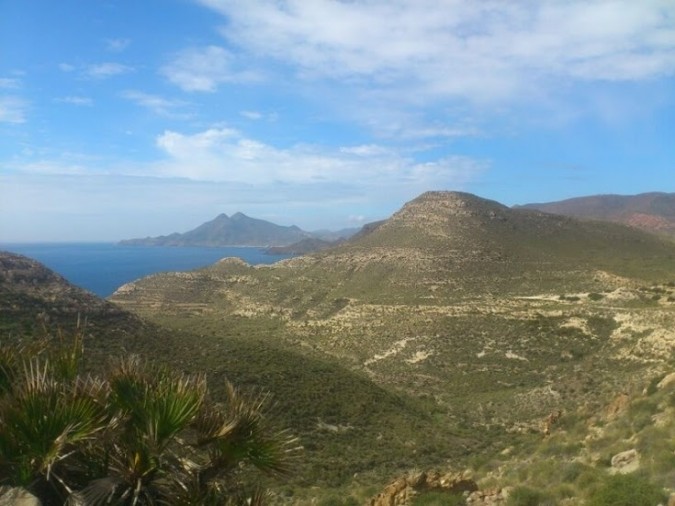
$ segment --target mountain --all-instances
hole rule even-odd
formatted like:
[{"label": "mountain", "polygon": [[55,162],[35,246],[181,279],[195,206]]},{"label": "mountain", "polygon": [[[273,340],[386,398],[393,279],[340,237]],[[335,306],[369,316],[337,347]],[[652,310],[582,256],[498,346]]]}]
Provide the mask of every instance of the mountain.
[{"label": "mountain", "polygon": [[341,240],[329,241],[323,240],[315,237],[302,239],[301,241],[285,246],[274,246],[266,249],[266,253],[272,255],[302,255],[326,249],[336,245]]},{"label": "mountain", "polygon": [[652,232],[661,233],[675,236],[675,193],[665,193],[653,192],[629,196],[615,195],[598,195],[575,198],[554,202],[528,204],[520,207],[542,210],[546,212],[582,218],[611,221],[628,225]]},{"label": "mountain", "polygon": [[[645,478],[673,489],[673,390],[659,389],[675,365],[675,246],[671,241],[620,224],[579,220],[528,209],[511,209],[499,203],[460,192],[428,192],[411,201],[387,220],[369,225],[347,241],[326,250],[264,266],[252,266],[231,257],[198,271],[156,274],[122,286],[109,300],[157,331],[155,338],[128,336],[126,350],[140,349],[187,371],[204,371],[216,387],[226,377],[238,384],[272,390],[279,405],[276,415],[299,435],[306,452],[295,476],[279,492],[279,504],[362,504],[394,476],[411,469],[473,469],[477,487],[549,486],[552,497],[526,503],[580,504],[570,500],[599,490],[613,468],[614,456],[633,449],[639,453]],[[627,413],[618,420],[601,416],[621,410]]]},{"label": "mountain", "polygon": [[[461,192],[428,192],[411,201],[387,220],[369,225],[351,239],[326,250],[264,266],[250,266],[236,259],[225,259],[205,269],[187,273],[165,273],[123,285],[110,300],[166,328],[181,329],[212,338],[204,352],[217,364],[220,343],[236,338],[336,364],[405,399],[416,399],[433,422],[429,437],[464,437],[459,454],[440,450],[452,469],[471,464],[471,457],[490,463],[519,448],[525,456],[541,441],[541,423],[559,412],[573,414],[582,405],[588,414],[603,410],[610,399],[672,369],[675,341],[675,244],[655,235],[615,223],[588,221],[526,209],[511,209],[499,203]],[[366,421],[336,408],[328,422],[335,428],[353,426],[353,432],[336,432],[322,442],[337,447],[365,429]],[[438,454],[411,438],[403,466],[425,470]],[[388,479],[387,471],[377,463],[366,478],[339,479],[334,483],[352,488]],[[250,367],[257,363],[272,364],[249,355]],[[554,444],[547,455],[557,455]],[[386,418],[377,423],[390,426]]]},{"label": "mountain", "polygon": [[[467,394],[466,380],[477,388],[468,404],[480,399],[502,407],[506,418],[525,415],[526,410],[515,413],[506,393],[552,382],[578,384],[582,376],[595,385],[603,374],[591,366],[593,360],[609,364],[624,342],[613,335],[630,335],[631,304],[670,312],[669,291],[649,292],[651,285],[675,281],[675,245],[650,234],[614,223],[588,222],[526,209],[512,209],[490,200],[458,192],[429,192],[410,202],[386,221],[374,225],[337,247],[266,266],[249,266],[240,261],[226,260],[192,273],[155,275],[121,287],[111,298],[119,304],[149,318],[183,328],[199,328],[201,332],[221,332],[222,321],[227,321],[231,333],[253,328],[263,339],[333,356],[381,384],[414,393],[422,388],[451,407]],[[629,290],[627,306],[621,309],[622,290]],[[547,409],[554,397],[541,400],[540,409]],[[589,367],[588,377],[573,369]],[[447,368],[451,364],[463,364],[458,368]],[[645,343],[645,350],[658,345]]]},{"label": "mountain", "polygon": [[174,233],[167,236],[151,237],[140,239],[133,239],[121,241],[122,245],[171,246],[204,246],[208,247],[225,246],[253,246],[262,247],[290,245],[310,236],[310,234],[295,226],[280,226],[267,221],[249,217],[241,213],[237,213],[229,217],[225,214],[221,214],[214,219],[201,225],[193,230],[183,233]]}]

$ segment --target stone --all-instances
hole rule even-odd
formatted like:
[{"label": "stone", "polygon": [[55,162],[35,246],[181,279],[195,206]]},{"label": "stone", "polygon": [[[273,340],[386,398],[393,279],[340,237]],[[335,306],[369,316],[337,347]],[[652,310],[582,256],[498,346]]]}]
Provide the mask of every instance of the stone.
[{"label": "stone", "polygon": [[427,491],[440,491],[459,494],[465,492],[472,492],[478,489],[477,485],[468,472],[450,472],[444,473],[437,471],[411,473],[397,478],[392,482],[381,492],[369,501],[369,506],[402,506],[410,504],[414,496]]},{"label": "stone", "polygon": [[611,464],[613,472],[623,474],[634,472],[639,468],[639,455],[636,449],[632,449],[618,453],[611,458]]},{"label": "stone", "polygon": [[672,372],[664,377],[657,385],[658,390],[659,389],[664,389],[675,385],[675,372]]}]

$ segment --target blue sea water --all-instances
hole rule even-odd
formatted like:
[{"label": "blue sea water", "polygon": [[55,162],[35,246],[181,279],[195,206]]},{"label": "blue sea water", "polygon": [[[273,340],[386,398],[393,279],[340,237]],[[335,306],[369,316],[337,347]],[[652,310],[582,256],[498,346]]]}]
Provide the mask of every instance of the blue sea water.
[{"label": "blue sea water", "polygon": [[103,297],[109,296],[121,285],[147,275],[159,272],[192,270],[212,264],[224,257],[238,257],[250,264],[271,264],[289,256],[267,255],[261,248],[245,247],[226,247],[218,248],[196,247],[125,246],[109,243],[7,244],[0,243],[0,249],[24,255],[40,262],[60,274],[72,283]]}]

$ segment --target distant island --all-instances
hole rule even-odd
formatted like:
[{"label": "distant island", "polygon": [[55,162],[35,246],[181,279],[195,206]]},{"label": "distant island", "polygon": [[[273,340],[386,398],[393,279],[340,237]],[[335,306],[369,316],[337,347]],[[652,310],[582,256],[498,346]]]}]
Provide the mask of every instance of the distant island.
[{"label": "distant island", "polygon": [[220,214],[216,218],[201,225],[194,229],[184,233],[174,233],[163,236],[130,239],[121,241],[120,245],[143,246],[194,246],[207,247],[242,246],[270,248],[275,247],[287,247],[300,243],[304,244],[304,252],[308,244],[322,245],[322,241],[332,241],[347,238],[355,233],[357,229],[348,229],[338,232],[307,232],[294,225],[290,226],[282,226],[263,220],[250,217],[239,212],[229,217],[225,214]]}]

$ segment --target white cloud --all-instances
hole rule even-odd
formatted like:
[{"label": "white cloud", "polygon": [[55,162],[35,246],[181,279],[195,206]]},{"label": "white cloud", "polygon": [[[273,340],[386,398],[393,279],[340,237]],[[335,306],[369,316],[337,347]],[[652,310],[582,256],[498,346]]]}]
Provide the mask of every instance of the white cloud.
[{"label": "white cloud", "polygon": [[121,52],[127,49],[131,43],[131,40],[127,38],[116,38],[112,39],[106,39],[105,44],[106,42],[106,47],[109,51],[114,52]]},{"label": "white cloud", "polygon": [[66,63],[60,63],[58,66],[61,71],[64,72],[71,72],[75,70],[76,68],[74,65]]},{"label": "white cloud", "polygon": [[20,82],[18,79],[14,78],[0,78],[0,88],[9,89],[15,89],[19,88]]},{"label": "white cloud", "polygon": [[28,105],[23,99],[11,96],[0,96],[0,123],[4,122],[9,123],[24,123],[26,120],[26,112]]},{"label": "white cloud", "polygon": [[112,62],[104,62],[106,63],[93,64],[86,67],[84,71],[85,75],[91,78],[98,79],[103,79],[131,72],[134,70],[132,67],[118,63]]},{"label": "white cloud", "polygon": [[93,101],[90,97],[76,96],[67,96],[63,97],[57,99],[58,102],[66,103],[79,106],[93,106]]},{"label": "white cloud", "polygon": [[182,101],[168,99],[160,96],[134,90],[128,90],[122,93],[122,97],[131,101],[142,107],[146,108],[161,116],[176,118],[185,118],[188,116],[175,111],[188,105]]},{"label": "white cloud", "polygon": [[562,81],[632,81],[675,75],[675,3],[670,0],[530,0],[498,1],[376,0],[362,2],[279,0],[252,0],[243,4],[235,0],[199,0],[205,5],[223,14],[228,22],[221,32],[232,43],[259,57],[272,58],[287,64],[303,77],[341,80],[346,83],[400,91],[399,99],[427,102],[445,98],[459,98],[482,102],[535,96],[560,86]]},{"label": "white cloud", "polygon": [[485,162],[464,157],[450,156],[427,163],[419,163],[394,149],[375,145],[355,146],[332,149],[306,145],[298,145],[282,149],[245,137],[236,130],[225,128],[213,128],[191,135],[168,130],[157,138],[157,146],[167,154],[169,159],[155,167],[155,175],[192,178],[198,180],[226,181],[250,184],[263,184],[272,181],[289,184],[347,184],[369,189],[392,187],[407,188],[407,193],[430,188],[456,187],[471,181],[487,167]]},{"label": "white cloud", "polygon": [[214,92],[222,83],[232,83],[251,82],[259,80],[260,76],[253,71],[241,70],[236,56],[224,48],[215,46],[204,47],[187,49],[177,54],[171,62],[163,67],[161,71],[171,82],[186,91],[195,92]]},{"label": "white cloud", "polygon": [[345,147],[340,148],[340,152],[355,155],[367,157],[382,155],[388,154],[389,150],[385,147],[372,144],[368,145],[364,145]]},{"label": "white cloud", "polygon": [[248,119],[253,120],[259,120],[263,118],[263,114],[257,111],[242,111],[241,110],[240,115]]}]

